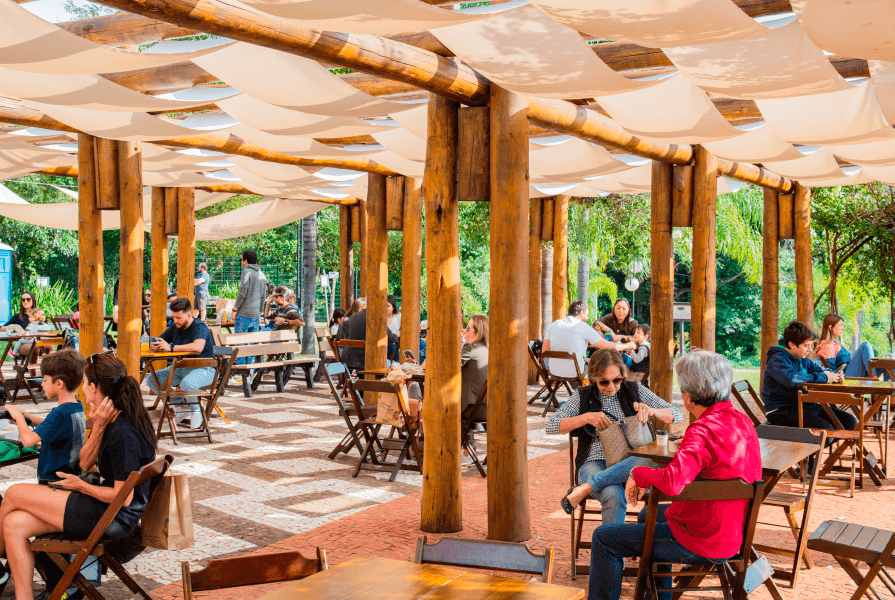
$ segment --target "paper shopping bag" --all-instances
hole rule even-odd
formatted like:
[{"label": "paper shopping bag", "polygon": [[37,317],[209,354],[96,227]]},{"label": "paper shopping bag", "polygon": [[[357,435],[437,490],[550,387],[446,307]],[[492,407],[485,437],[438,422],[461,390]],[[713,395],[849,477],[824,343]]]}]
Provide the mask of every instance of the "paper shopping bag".
[{"label": "paper shopping bag", "polygon": [[143,544],[150,547],[167,550],[177,550],[191,547],[194,543],[194,536],[188,480],[186,473],[163,476],[151,497],[142,517]]},{"label": "paper shopping bag", "polygon": [[406,398],[407,390],[404,383],[400,383],[399,388],[401,392],[401,397],[396,394],[386,393],[380,393],[377,408],[376,422],[383,424],[398,427],[404,426],[401,407],[406,414],[407,405],[401,406],[401,399],[399,398]]}]

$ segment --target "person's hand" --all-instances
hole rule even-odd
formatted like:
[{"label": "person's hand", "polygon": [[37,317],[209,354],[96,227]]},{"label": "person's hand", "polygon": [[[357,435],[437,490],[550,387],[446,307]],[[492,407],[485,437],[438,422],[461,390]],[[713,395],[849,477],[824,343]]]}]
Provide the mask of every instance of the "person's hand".
[{"label": "person's hand", "polygon": [[277,317],[273,320],[279,325],[281,325],[285,323],[286,321],[286,319],[282,317]]},{"label": "person's hand", "polygon": [[114,408],[112,401],[106,396],[100,404],[93,408],[90,415],[92,423],[94,429],[103,429],[119,415],[120,411]]},{"label": "person's hand", "polygon": [[16,406],[11,405],[4,406],[9,413],[11,420],[17,421],[23,415],[21,409]]},{"label": "person's hand", "polygon": [[647,423],[650,417],[654,415],[654,410],[650,407],[644,403],[633,402],[633,407],[637,413],[638,420],[642,423]]},{"label": "person's hand", "polygon": [[587,423],[594,426],[599,430],[603,430],[611,426],[612,422],[603,412],[590,412],[584,414]]},{"label": "person's hand", "polygon": [[84,488],[85,482],[77,476],[71,474],[60,472],[55,472],[61,479],[53,484],[56,486],[73,491],[78,491]]},{"label": "person's hand", "polygon": [[639,506],[639,502],[643,497],[646,491],[638,487],[633,477],[634,476],[629,476],[625,486],[625,496],[627,501],[630,506],[635,507]]},{"label": "person's hand", "polygon": [[152,349],[158,351],[170,352],[171,348],[170,344],[166,341],[162,339],[158,339],[158,340],[152,343],[151,346]]},{"label": "person's hand", "polygon": [[825,373],[827,379],[827,383],[837,383],[842,381],[842,374],[840,373],[829,371]]}]

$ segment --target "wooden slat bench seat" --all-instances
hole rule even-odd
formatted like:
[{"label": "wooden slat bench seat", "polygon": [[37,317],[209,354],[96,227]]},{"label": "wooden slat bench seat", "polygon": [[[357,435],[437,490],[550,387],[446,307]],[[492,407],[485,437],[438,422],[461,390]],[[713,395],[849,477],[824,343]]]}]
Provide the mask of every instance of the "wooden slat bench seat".
[{"label": "wooden slat bench seat", "polygon": [[[238,358],[258,357],[259,362],[232,365],[231,372],[243,375],[243,392],[246,397],[251,397],[266,373],[273,373],[277,391],[282,393],[295,367],[300,367],[304,372],[308,389],[314,389],[313,370],[320,358],[318,356],[301,354],[301,345],[297,340],[295,331],[289,330],[276,330],[272,331],[219,335],[224,346],[234,348]],[[255,373],[250,378],[249,373]],[[292,354],[292,358],[287,357]]]},{"label": "wooden slat bench seat", "polygon": [[[808,548],[813,551],[832,555],[858,587],[850,599],[857,600],[868,591],[876,578],[882,573],[881,582],[892,592],[895,582],[885,568],[895,568],[895,560],[892,555],[895,550],[895,533],[889,531],[836,520],[822,522],[808,541]],[[870,568],[866,574],[862,574],[856,564],[860,562],[866,563]]]}]

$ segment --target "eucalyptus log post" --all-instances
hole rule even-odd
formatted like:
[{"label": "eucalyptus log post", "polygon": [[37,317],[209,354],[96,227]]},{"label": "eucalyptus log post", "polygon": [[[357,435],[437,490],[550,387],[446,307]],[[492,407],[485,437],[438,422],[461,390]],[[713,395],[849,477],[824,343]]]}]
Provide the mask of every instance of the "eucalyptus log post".
[{"label": "eucalyptus log post", "polygon": [[529,499],[527,460],[527,413],[526,380],[520,375],[526,371],[529,326],[528,285],[528,270],[521,267],[526,263],[527,245],[525,237],[530,223],[526,209],[529,197],[529,152],[528,101],[526,97],[491,85],[491,170],[491,288],[489,362],[500,367],[489,370],[487,413],[488,431],[487,447],[488,467],[488,539],[522,543],[530,538]]},{"label": "eucalyptus log post", "polygon": [[420,333],[421,271],[422,245],[422,196],[421,181],[414,178],[404,177],[404,186],[402,254],[400,348],[411,352],[419,360]]},{"label": "eucalyptus log post", "polygon": [[120,217],[120,271],[117,355],[124,363],[129,374],[137,378],[140,373],[140,341],[142,329],[143,272],[144,230],[141,161],[139,142],[118,141],[118,173]]},{"label": "eucalyptus log post", "polygon": [[120,209],[119,194],[119,145],[116,140],[100,138],[94,138],[94,145],[95,163],[97,172],[96,179],[98,185],[97,190],[97,207],[101,210],[116,210]]},{"label": "eucalyptus log post", "polygon": [[339,206],[340,223],[339,236],[340,260],[340,305],[346,312],[354,301],[354,247],[351,227],[352,207],[346,206]]},{"label": "eucalyptus log post", "polygon": [[79,341],[81,353],[86,357],[103,350],[104,323],[104,298],[105,292],[103,243],[101,213],[97,205],[97,195],[96,166],[94,149],[96,138],[86,134],[78,134],[78,164],[79,168],[78,187],[79,200],[78,205],[79,222],[78,227],[78,291],[80,315]]},{"label": "eucalyptus log post", "polygon": [[169,236],[174,236],[178,235],[179,216],[179,207],[178,188],[169,187],[164,189],[165,199],[165,233]]},{"label": "eucalyptus log post", "polygon": [[671,220],[672,202],[673,169],[671,164],[653,160],[652,167],[651,196],[651,295],[650,299],[651,319],[651,341],[650,388],[661,398],[670,401],[672,397],[673,368],[673,253]]},{"label": "eucalyptus log post", "polygon": [[797,318],[810,328],[814,329],[814,297],[812,261],[810,204],[811,194],[811,189],[797,182],[794,188],[794,208],[795,264],[797,307]]},{"label": "eucalyptus log post", "polygon": [[167,285],[169,268],[168,259],[168,238],[165,232],[165,188],[153,187],[151,193],[151,285],[152,297],[150,305],[150,335],[157,337],[162,334],[166,328],[167,321],[166,317]]},{"label": "eucalyptus log post", "polygon": [[716,224],[717,202],[717,166],[715,157],[702,146],[696,146],[692,180],[693,199],[692,264],[691,310],[692,314],[691,327],[691,346],[711,351],[715,351],[716,307]]},{"label": "eucalyptus log post", "polygon": [[386,228],[386,176],[370,174],[368,181],[368,192],[365,204],[367,228],[365,260],[366,282],[366,330],[365,367],[369,369],[384,369],[387,365],[387,332],[386,309],[388,278],[387,261],[388,234]]},{"label": "eucalyptus log post", "polygon": [[554,209],[553,244],[554,248],[553,259],[554,263],[553,272],[552,317],[554,321],[566,317],[568,304],[568,228],[569,196],[557,194],[554,198]]},{"label": "eucalyptus log post", "polygon": [[368,249],[367,214],[366,199],[359,199],[359,209],[357,214],[359,215],[359,247],[360,251],[359,268],[359,282],[358,295],[368,300],[367,277],[368,272],[367,263]]},{"label": "eucalyptus log post", "polygon": [[426,160],[422,192],[425,204],[427,297],[428,311],[427,361],[423,410],[426,440],[424,455],[421,519],[421,528],[424,532],[443,533],[459,531],[462,527],[462,502],[460,472],[461,364],[461,335],[462,319],[460,301],[459,238],[459,204],[457,194],[458,120],[458,103],[430,93],[428,108]]},{"label": "eucalyptus log post", "polygon": [[760,382],[763,382],[768,348],[778,345],[779,327],[779,209],[778,193],[773,190],[764,188],[763,217],[762,274],[762,306],[760,372]]},{"label": "eucalyptus log post", "polygon": [[[541,275],[541,239],[542,199],[533,197],[530,201],[529,249],[528,261],[529,265],[529,283],[528,287],[529,305],[529,329],[528,336],[529,340],[541,339],[542,307],[542,301],[540,285]],[[528,384],[533,385],[537,383],[538,377],[538,372],[534,363],[528,360]]]},{"label": "eucalyptus log post", "polygon": [[178,208],[178,249],[177,272],[177,296],[189,299],[192,304],[194,300],[195,258],[195,197],[193,188],[177,188]]}]

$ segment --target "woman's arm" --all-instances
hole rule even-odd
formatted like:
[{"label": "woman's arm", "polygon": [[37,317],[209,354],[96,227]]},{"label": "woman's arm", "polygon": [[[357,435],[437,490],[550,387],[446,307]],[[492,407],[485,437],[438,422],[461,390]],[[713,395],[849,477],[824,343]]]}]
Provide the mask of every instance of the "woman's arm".
[{"label": "woman's arm", "polygon": [[683,416],[678,408],[660,398],[650,390],[638,382],[641,403],[650,407],[650,416],[654,416],[666,423],[679,423],[683,421]]},{"label": "woman's arm", "polygon": [[551,417],[548,421],[545,428],[547,434],[555,435],[568,433],[590,423],[601,430],[611,425],[611,421],[601,412],[591,412],[580,416],[580,397],[577,389],[565,404],[561,406]]},{"label": "woman's arm", "polygon": [[79,452],[79,465],[82,472],[86,472],[96,464],[105,429],[118,415],[119,411],[114,408],[110,399],[105,398],[99,406],[94,409],[91,415],[92,427],[90,435]]}]

